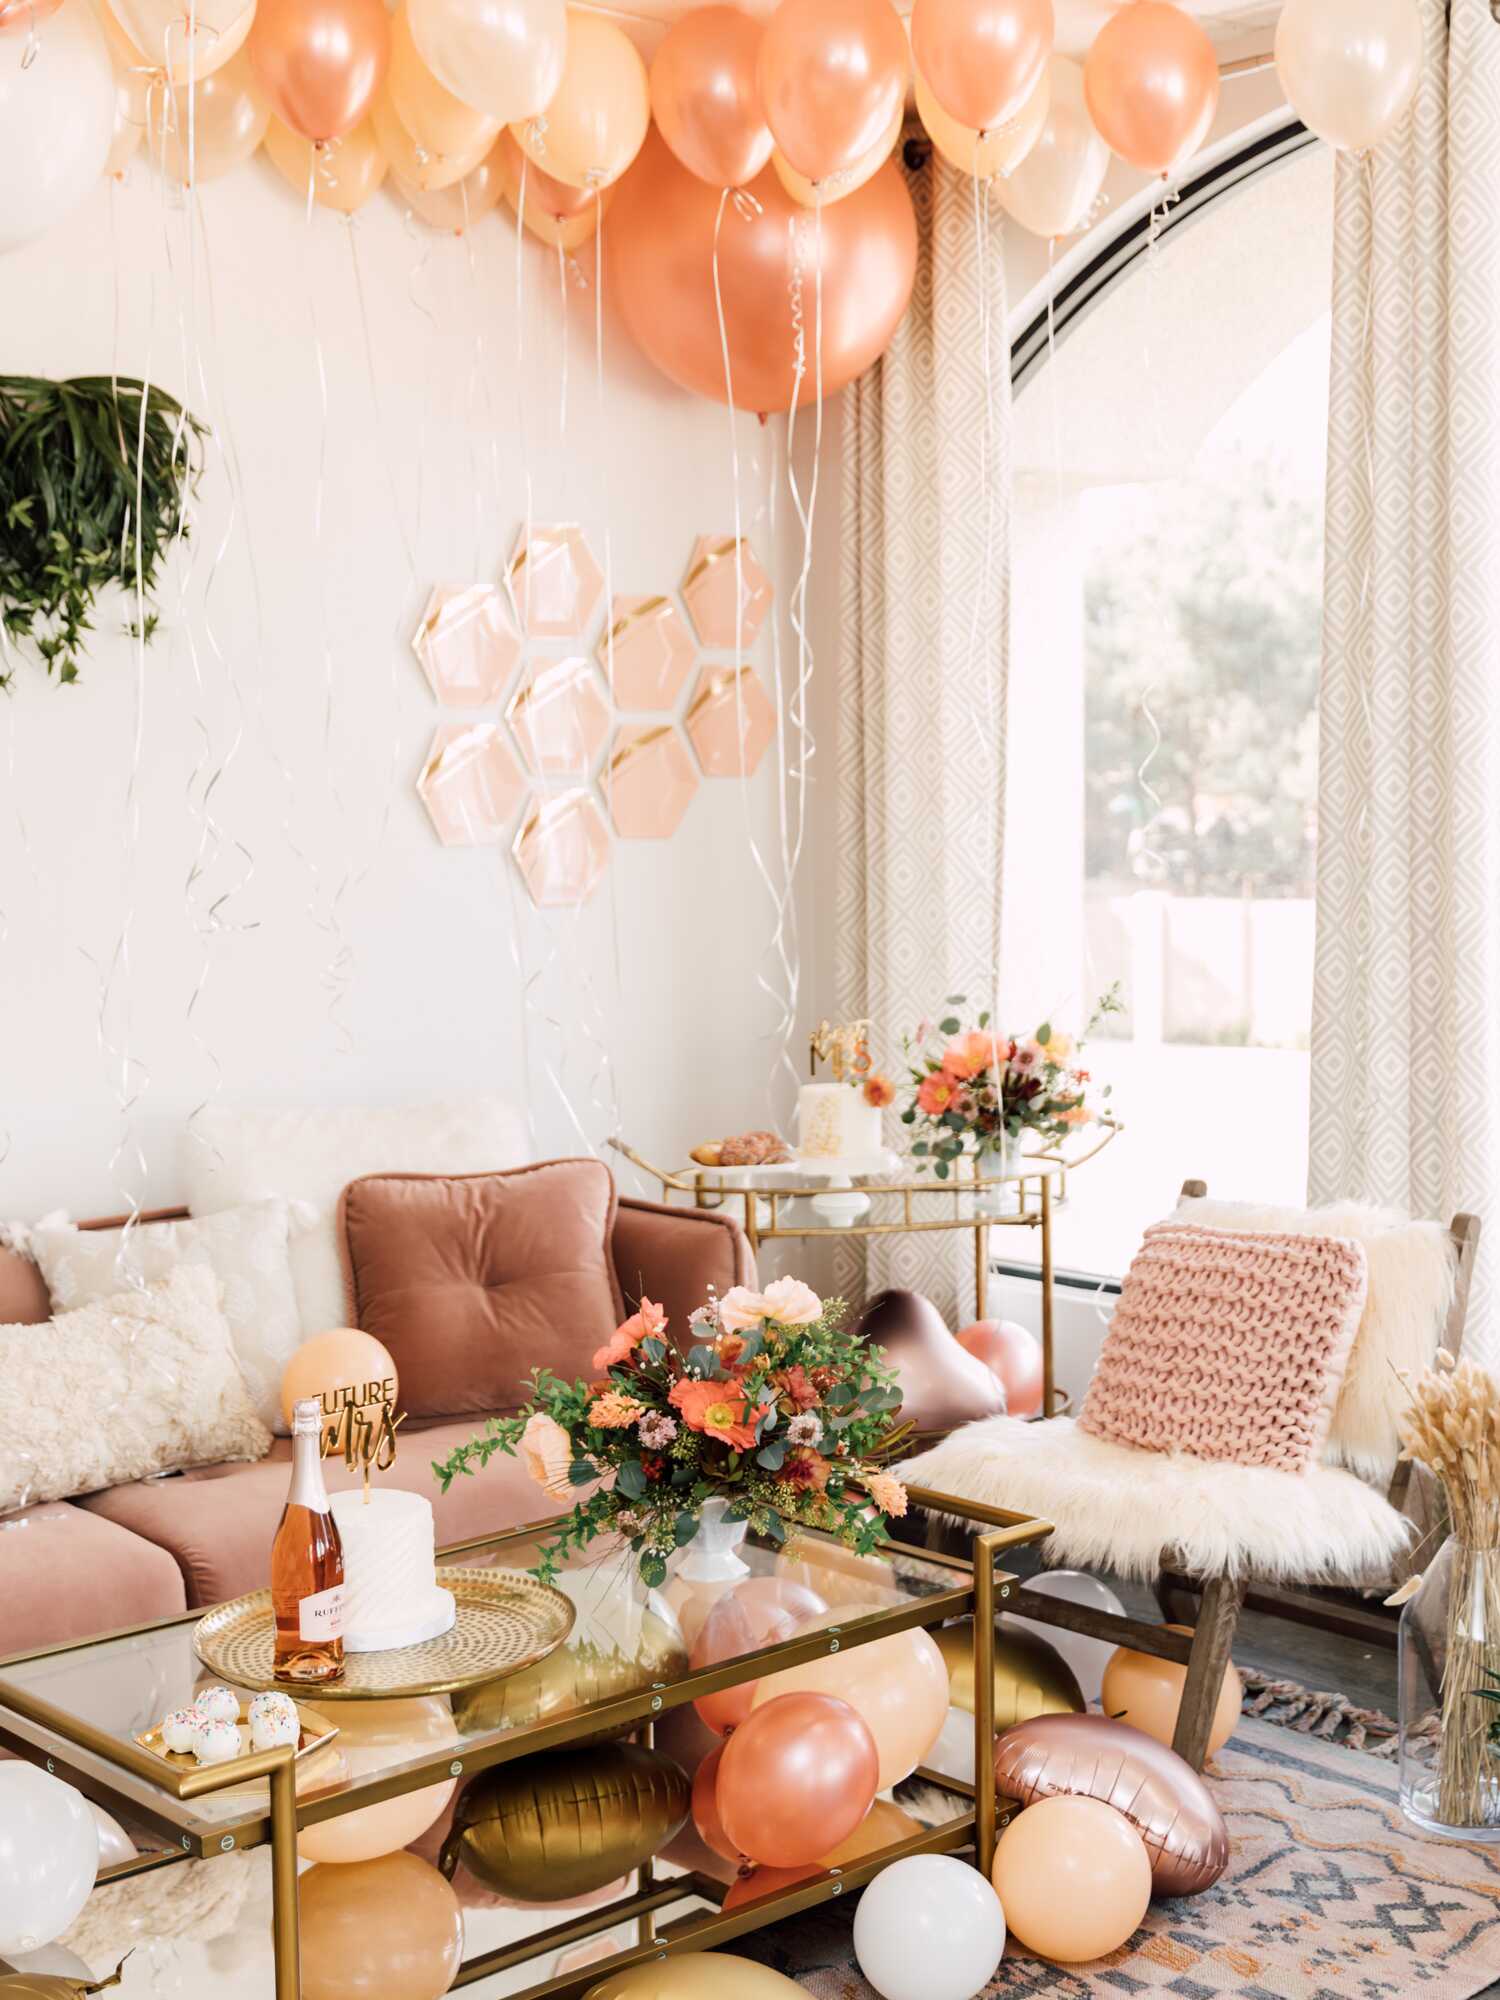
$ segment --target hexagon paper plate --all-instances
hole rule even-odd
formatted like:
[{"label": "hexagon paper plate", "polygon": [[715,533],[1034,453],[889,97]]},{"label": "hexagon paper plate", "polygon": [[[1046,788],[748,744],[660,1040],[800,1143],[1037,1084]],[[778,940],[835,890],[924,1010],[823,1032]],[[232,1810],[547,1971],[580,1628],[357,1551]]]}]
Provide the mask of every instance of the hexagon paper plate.
[{"label": "hexagon paper plate", "polygon": [[487,708],[499,706],[522,652],[501,587],[489,583],[460,588],[434,587],[411,644],[437,700],[453,708]]},{"label": "hexagon paper plate", "polygon": [[668,709],[674,706],[691,670],[694,652],[693,640],[669,596],[659,594],[648,596],[615,596],[611,608],[611,620],[596,652],[607,683],[612,679],[615,703],[623,709]]},{"label": "hexagon paper plate", "polygon": [[512,851],[534,901],[539,908],[571,908],[585,902],[596,888],[608,864],[610,843],[608,830],[593,794],[582,787],[538,798],[533,803],[516,838]]},{"label": "hexagon paper plate", "polygon": [[534,660],[507,713],[530,769],[537,775],[585,777],[590,773],[608,737],[611,711],[599,679],[587,658],[575,657],[559,660]]},{"label": "hexagon paper plate", "polygon": [[603,594],[604,578],[580,527],[574,524],[531,527],[529,541],[523,537],[508,567],[507,581],[520,630],[527,639],[583,637]]},{"label": "hexagon paper plate", "polygon": [[704,772],[711,777],[752,776],[775,732],[775,714],[769,696],[754,669],[745,666],[705,666],[701,672],[684,720]]},{"label": "hexagon paper plate", "polygon": [[663,839],[674,833],[699,787],[700,780],[684,741],[670,721],[657,724],[628,725],[617,731],[603,782],[604,795],[619,836],[633,839]]},{"label": "hexagon paper plate", "polygon": [[773,600],[775,590],[746,538],[740,537],[739,590],[740,618],[736,622],[736,542],[734,536],[698,536],[681,591],[701,644],[718,650],[750,646],[759,633]]},{"label": "hexagon paper plate", "polygon": [[440,724],[416,786],[440,840],[447,846],[483,845],[502,839],[526,791],[526,782],[498,724]]}]

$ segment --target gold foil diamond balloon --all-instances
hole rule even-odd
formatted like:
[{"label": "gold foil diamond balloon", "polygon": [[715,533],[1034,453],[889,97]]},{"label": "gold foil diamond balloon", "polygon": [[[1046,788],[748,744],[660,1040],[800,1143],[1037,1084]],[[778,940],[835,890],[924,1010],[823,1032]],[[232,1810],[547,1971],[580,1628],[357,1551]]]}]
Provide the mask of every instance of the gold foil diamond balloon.
[{"label": "gold foil diamond balloon", "polygon": [[740,537],[740,560],[735,564],[735,537],[700,535],[694,545],[682,592],[700,642],[709,648],[728,649],[752,645],[773,602],[773,587],[747,539]]},{"label": "gold foil diamond balloon", "polygon": [[659,839],[669,837],[676,829],[698,789],[700,781],[684,741],[671,723],[627,725],[617,731],[602,786],[617,833],[627,839]]},{"label": "gold foil diamond balloon", "polygon": [[586,901],[598,885],[609,860],[609,833],[592,792],[578,788],[536,799],[516,839],[513,852],[534,901],[539,908],[572,908]]},{"label": "gold foil diamond balloon", "polygon": [[459,589],[440,587],[433,589],[411,645],[437,699],[452,708],[490,708],[499,706],[522,652],[502,590],[496,585],[478,584]]},{"label": "gold foil diamond balloon", "polygon": [[700,674],[686,717],[686,726],[705,774],[713,778],[753,775],[775,731],[775,712],[761,680],[750,666],[705,667]]},{"label": "gold foil diamond balloon", "polygon": [[672,600],[664,594],[614,597],[610,622],[596,652],[607,683],[612,680],[614,700],[620,708],[634,710],[669,709],[675,705],[692,667],[694,644]]},{"label": "gold foil diamond balloon", "polygon": [[533,527],[519,545],[508,568],[507,579],[518,622],[525,638],[574,638],[583,636],[601,600],[604,578],[580,527],[573,524]]},{"label": "gold foil diamond balloon", "polygon": [[512,822],[526,790],[525,778],[498,724],[441,724],[435,734],[417,788],[439,838],[447,846],[476,846],[500,841]]},{"label": "gold foil diamond balloon", "polygon": [[588,659],[534,660],[527,677],[511,702],[508,715],[530,769],[538,776],[588,776],[603,749],[609,733],[610,711],[602,686]]}]

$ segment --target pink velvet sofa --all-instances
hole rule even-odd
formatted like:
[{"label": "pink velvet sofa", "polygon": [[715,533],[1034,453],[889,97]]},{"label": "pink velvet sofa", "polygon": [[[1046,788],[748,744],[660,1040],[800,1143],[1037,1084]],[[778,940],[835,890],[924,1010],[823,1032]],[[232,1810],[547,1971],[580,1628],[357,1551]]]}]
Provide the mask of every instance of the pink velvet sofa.
[{"label": "pink velvet sofa", "polygon": [[[290,1440],[279,1437],[265,1461],[198,1468],[24,1510],[0,1520],[0,1658],[209,1605],[265,1585],[269,1550],[287,1488]],[[645,1289],[681,1325],[712,1283],[721,1291],[753,1280],[753,1260],[743,1231],[723,1215],[620,1199],[611,1246],[621,1288],[632,1298]],[[426,1493],[433,1501],[439,1547],[498,1532],[554,1511],[515,1460],[498,1454],[482,1476],[460,1480],[443,1496],[428,1469],[483,1420],[467,1417],[402,1427],[402,1454],[386,1481]],[[36,1266],[24,1258],[0,1249],[0,1325],[36,1324],[50,1317],[50,1302]],[[352,1483],[341,1462],[326,1465],[330,1488]],[[150,1221],[187,1213],[173,1208],[152,1213]],[[81,1227],[119,1227],[118,1216]]]}]

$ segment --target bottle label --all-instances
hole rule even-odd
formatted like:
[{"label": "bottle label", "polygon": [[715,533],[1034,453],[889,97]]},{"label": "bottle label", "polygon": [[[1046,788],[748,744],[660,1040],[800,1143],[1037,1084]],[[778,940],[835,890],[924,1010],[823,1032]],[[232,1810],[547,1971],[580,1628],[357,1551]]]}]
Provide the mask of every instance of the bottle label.
[{"label": "bottle label", "polygon": [[299,1603],[299,1635],[301,1640],[311,1642],[336,1640],[342,1637],[344,1624],[345,1584],[337,1584],[321,1592],[303,1597]]}]

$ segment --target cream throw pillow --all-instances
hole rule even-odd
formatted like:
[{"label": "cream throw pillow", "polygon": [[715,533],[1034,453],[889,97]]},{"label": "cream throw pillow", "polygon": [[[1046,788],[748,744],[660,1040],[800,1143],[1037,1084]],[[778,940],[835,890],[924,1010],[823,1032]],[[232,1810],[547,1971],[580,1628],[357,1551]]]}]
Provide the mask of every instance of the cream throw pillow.
[{"label": "cream throw pillow", "polygon": [[162,1282],[99,1300],[40,1325],[0,1326],[0,1510],[88,1493],[185,1466],[261,1458],[271,1449],[271,1434],[256,1414],[236,1363],[214,1273],[202,1265],[183,1265]]},{"label": "cream throw pillow", "polygon": [[206,1217],[139,1224],[126,1234],[125,1230],[81,1231],[69,1221],[44,1219],[27,1233],[27,1246],[43,1274],[56,1315],[169,1276],[180,1265],[207,1266],[219,1280],[222,1309],[231,1333],[235,1357],[261,1421],[274,1431],[286,1432],[280,1404],[280,1382],[287,1363],[302,1338],[289,1249],[289,1205],[280,1199],[247,1203]]}]

